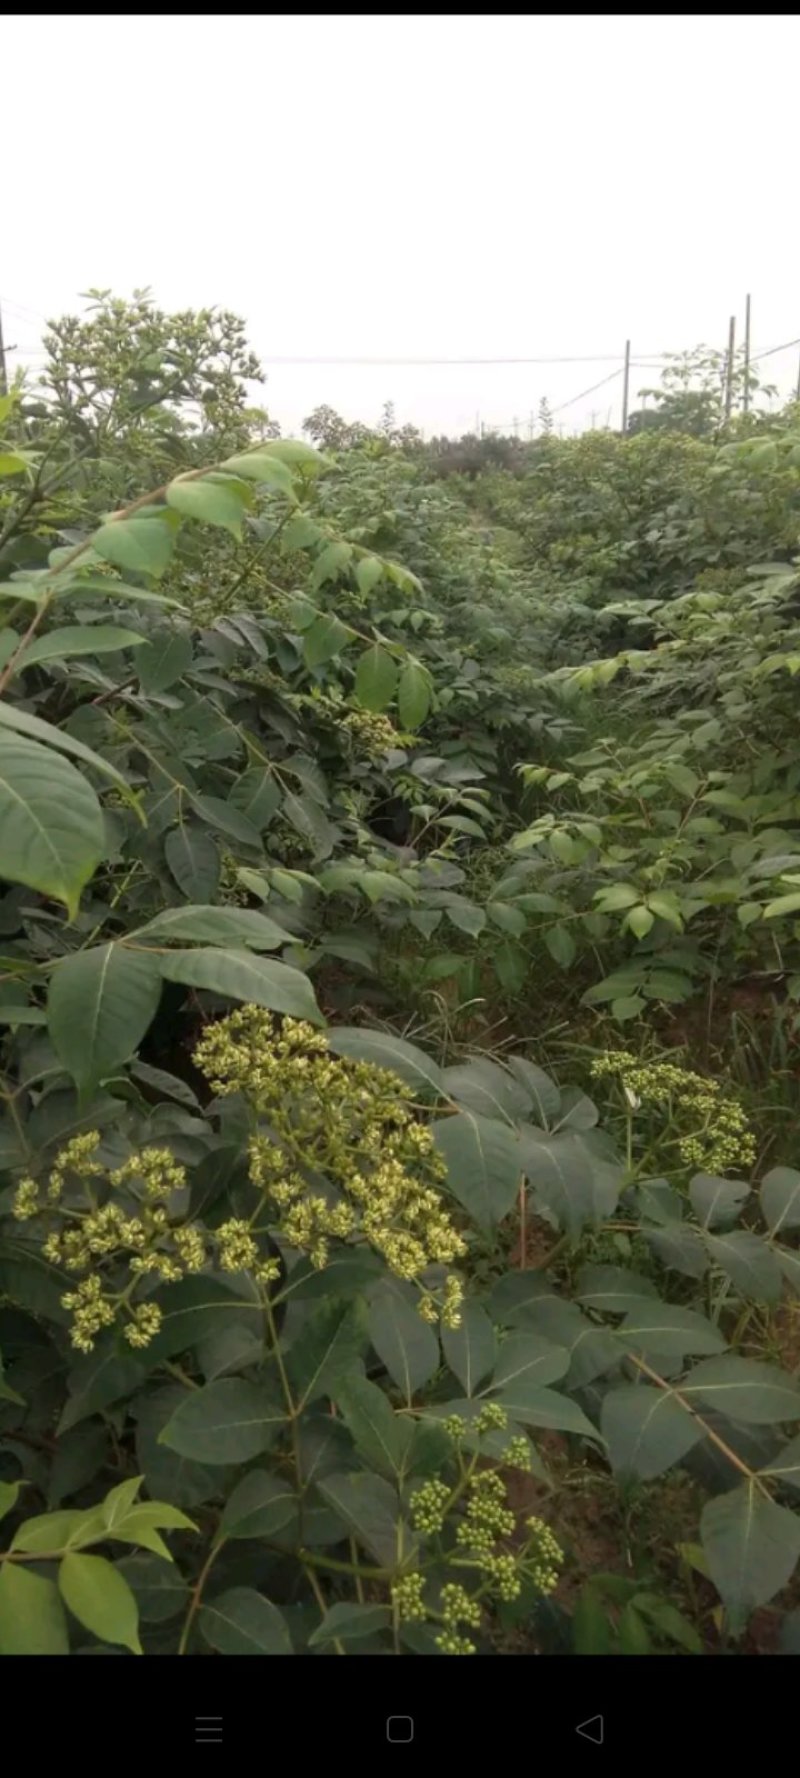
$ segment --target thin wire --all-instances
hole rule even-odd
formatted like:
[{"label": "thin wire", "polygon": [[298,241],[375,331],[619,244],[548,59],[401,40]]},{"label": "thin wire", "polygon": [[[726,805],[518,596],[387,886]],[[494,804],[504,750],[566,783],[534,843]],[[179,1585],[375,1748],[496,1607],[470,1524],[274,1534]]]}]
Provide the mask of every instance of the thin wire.
[{"label": "thin wire", "polygon": [[561,412],[568,407],[588,396],[615,379],[622,374],[621,368],[611,373],[589,388],[582,391],[551,409],[552,414]]}]

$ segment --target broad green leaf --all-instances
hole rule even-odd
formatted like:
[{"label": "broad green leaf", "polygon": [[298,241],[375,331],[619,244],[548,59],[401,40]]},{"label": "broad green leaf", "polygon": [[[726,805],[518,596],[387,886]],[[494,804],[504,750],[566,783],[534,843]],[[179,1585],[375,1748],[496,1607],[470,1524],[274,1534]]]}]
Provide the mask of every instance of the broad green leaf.
[{"label": "broad green leaf", "polygon": [[360,592],[367,597],[384,576],[384,564],[378,557],[367,555],[358,560],[355,570],[355,577]]},{"label": "broad green leaf", "polygon": [[362,1605],[339,1602],[328,1609],[320,1625],[309,1638],[309,1647],[325,1646],[335,1640],[345,1644],[350,1642],[358,1644],[391,1626],[391,1614],[388,1608],[380,1605]]},{"label": "broad green leaf", "polygon": [[494,1328],[486,1312],[474,1298],[467,1298],[462,1306],[460,1324],[457,1328],[442,1328],[442,1344],[447,1364],[460,1383],[467,1397],[471,1397],[476,1393],[478,1386],[492,1370],[495,1362],[496,1345]]},{"label": "broad green leaf", "polygon": [[464,1112],[435,1121],[431,1128],[437,1147],[447,1163],[449,1189],[482,1229],[491,1232],[502,1222],[516,1201],[523,1166],[517,1135],[507,1125],[471,1112]]},{"label": "broad green leaf", "polygon": [[576,1402],[549,1387],[518,1388],[511,1384],[494,1398],[516,1420],[527,1426],[564,1431],[599,1443],[603,1442],[601,1436]]},{"label": "broad green leaf", "polygon": [[328,1474],[318,1482],[319,1492],[354,1534],[357,1540],[372,1558],[382,1566],[392,1568],[399,1564],[401,1559],[408,1560],[414,1549],[414,1540],[403,1523],[399,1499],[395,1488],[381,1476],[356,1472]]},{"label": "broad green leaf", "polygon": [[285,1619],[277,1606],[253,1588],[235,1587],[203,1604],[199,1616],[199,1625],[206,1642],[219,1653],[225,1655],[289,1655],[293,1652]]},{"label": "broad green leaf", "polygon": [[186,1394],[160,1434],[158,1442],[186,1457],[208,1465],[226,1465],[246,1462],[269,1448],[286,1418],[284,1405],[272,1387],[240,1378],[223,1378]]},{"label": "broad green leaf", "polygon": [[214,473],[192,479],[178,478],[167,486],[166,496],[167,504],[187,518],[226,529],[237,539],[241,538],[243,515],[253,499],[247,483],[230,476]]},{"label": "broad green leaf", "polygon": [[76,1509],[65,1509],[26,1520],[16,1533],[11,1546],[11,1550],[34,1554],[54,1554],[71,1549],[78,1549],[90,1543],[103,1541],[104,1527],[100,1507],[83,1511]]},{"label": "broad green leaf", "polygon": [[0,866],[5,881],[22,884],[64,904],[71,921],[76,917],[82,891],[106,853],[106,835],[101,806],[91,785],[68,761],[45,747],[0,729]]},{"label": "broad green leaf", "polygon": [[7,477],[15,476],[26,471],[29,466],[29,461],[27,457],[11,451],[0,451],[0,476]]},{"label": "broad green leaf", "polygon": [[221,867],[218,848],[212,836],[205,827],[185,821],[167,834],[164,845],[165,859],[171,874],[183,894],[193,903],[204,903],[211,900],[218,888]]},{"label": "broad green leaf", "polygon": [[281,803],[281,791],[272,773],[267,767],[257,765],[249,768],[237,779],[230,791],[229,803],[249,820],[259,833],[270,823]]},{"label": "broad green leaf", "polygon": [[332,1395],[338,1383],[352,1371],[354,1363],[362,1354],[367,1343],[366,1313],[362,1299],[334,1298],[314,1310],[287,1355],[287,1369],[297,1402],[304,1408],[323,1395]]},{"label": "broad green leaf", "polygon": [[136,939],[158,939],[168,943],[174,940],[214,945],[242,945],[257,951],[276,949],[286,943],[292,942],[292,935],[266,915],[254,910],[228,906],[188,905],[164,911],[135,933]]},{"label": "broad green leaf", "polygon": [[232,475],[263,485],[267,485],[295,500],[294,484],[290,468],[260,446],[252,450],[224,460],[220,468]]},{"label": "broad green leaf", "polygon": [[82,951],[77,951],[60,961],[52,973],[48,998],[48,1030],[57,1054],[83,1096],[119,1069],[137,1049],[157,1012],[162,986],[157,958],[114,941]]},{"label": "broad green leaf", "polygon": [[166,631],[147,643],[136,656],[136,668],[142,690],[147,694],[157,694],[166,690],[182,678],[192,664],[193,650],[191,637],[182,631]]},{"label": "broad green leaf", "polygon": [[782,1485],[800,1490],[800,1435],[796,1435],[759,1473],[778,1479]]},{"label": "broad green leaf", "polygon": [[401,726],[405,731],[414,731],[422,725],[429,713],[431,702],[431,680],[427,670],[414,660],[408,660],[402,670],[397,689],[398,713]]},{"label": "broad green leaf", "polygon": [[502,1388],[507,1396],[510,1391],[519,1393],[519,1386],[523,1386],[526,1396],[532,1387],[538,1388],[558,1380],[564,1376],[569,1366],[569,1354],[566,1350],[535,1333],[522,1332],[514,1334],[504,1340],[500,1347],[498,1360],[490,1382],[492,1391]]},{"label": "broad green leaf", "polygon": [[131,790],[126,780],[118,770],[90,748],[64,731],[6,702],[0,702],[0,729],[6,727],[30,740],[37,741],[66,753],[92,767],[113,782],[130,798]]},{"label": "broad green leaf", "polygon": [[790,1580],[800,1553],[800,1518],[793,1512],[763,1497],[753,1482],[745,1482],[741,1486],[708,1501],[701,1516],[701,1537],[711,1579],[724,1603],[734,1634],[741,1633],[751,1612],[770,1601]]},{"label": "broad green leaf", "polygon": [[324,1023],[311,983],[304,973],[287,965],[239,949],[199,947],[193,950],[176,950],[162,954],[160,961],[162,975],[168,980],[207,990],[226,998],[265,1006],[271,1010],[319,1025]]},{"label": "broad green leaf", "polygon": [[781,1296],[783,1283],[781,1269],[775,1256],[764,1238],[748,1231],[734,1231],[721,1235],[706,1235],[705,1242],[710,1259],[730,1277],[736,1289],[747,1299],[765,1303],[777,1302]]},{"label": "broad green leaf", "polygon": [[329,1034],[329,1046],[336,1054],[372,1063],[395,1074],[418,1089],[431,1088],[441,1093],[443,1077],[441,1068],[422,1050],[389,1032],[376,1031],[359,1027],[334,1027]]},{"label": "broad green leaf", "polygon": [[262,1470],[251,1470],[240,1479],[225,1505],[219,1527],[219,1535],[228,1538],[271,1538],[294,1518],[297,1512],[298,1496],[288,1481]]},{"label": "broad green leaf", "polygon": [[117,567],[159,579],[168,567],[175,542],[175,532],[172,526],[157,518],[134,517],[112,520],[102,525],[92,536],[92,550]]},{"label": "broad green leaf", "polygon": [[696,1365],[680,1385],[681,1393],[693,1403],[697,1400],[732,1420],[754,1425],[800,1420],[800,1384],[776,1366],[730,1354]]},{"label": "broad green leaf", "polygon": [[477,1057],[444,1069],[441,1082],[446,1095],[463,1108],[493,1118],[512,1123],[531,1114],[531,1100],[528,1086],[498,1062],[486,1057]]},{"label": "broad green leaf", "polygon": [[71,657],[116,652],[129,648],[141,648],[147,641],[142,634],[116,626],[99,624],[66,626],[37,637],[27,646],[17,662],[18,667],[26,668],[47,662]]},{"label": "broad green leaf", "polygon": [[402,1477],[407,1468],[410,1450],[414,1439],[414,1427],[412,1422],[396,1414],[385,1392],[365,1377],[352,1372],[343,1376],[333,1389],[334,1399],[351,1433],[357,1450],[370,1468],[390,1478]]},{"label": "broad green leaf", "polygon": [[347,570],[352,560],[352,545],[342,541],[337,541],[327,545],[316,559],[311,578],[311,589],[316,591],[328,580],[336,578]]},{"label": "broad green leaf", "polygon": [[65,1655],[70,1652],[66,1618],[56,1582],[20,1564],[5,1562],[0,1565],[0,1655]]},{"label": "broad green leaf", "polygon": [[115,1567],[127,1582],[135,1596],[141,1621],[147,1623],[161,1623],[185,1613],[190,1597],[189,1586],[174,1563],[169,1564],[149,1553],[142,1552],[127,1556],[115,1563]]},{"label": "broad green leaf", "polygon": [[205,823],[215,830],[230,836],[246,846],[260,850],[260,831],[232,804],[221,798],[196,794],[186,793],[193,809]]},{"label": "broad green leaf", "polygon": [[768,919],[784,917],[800,911],[800,892],[795,891],[776,898],[764,907],[763,918]]},{"label": "broad green leaf", "polygon": [[632,1477],[648,1480],[660,1475],[680,1462],[690,1449],[704,1437],[704,1429],[687,1409],[681,1406],[669,1392],[643,1384],[630,1384],[609,1391],[602,1401],[601,1428],[607,1443],[609,1463],[620,1478]]},{"label": "broad green leaf", "polygon": [[576,1302],[609,1314],[624,1314],[636,1308],[640,1299],[651,1299],[658,1296],[653,1281],[622,1266],[600,1265],[590,1265],[583,1268],[577,1276],[575,1295]]},{"label": "broad green leaf", "polygon": [[381,644],[375,643],[363,652],[358,661],[355,678],[355,695],[358,701],[365,709],[375,712],[384,712],[391,703],[397,686],[398,672],[396,662]]},{"label": "broad green leaf", "polygon": [[697,1218],[707,1230],[736,1220],[750,1194],[750,1187],[747,1182],[739,1180],[729,1180],[705,1174],[698,1174],[690,1182],[690,1198]]},{"label": "broad green leaf", "polygon": [[147,1362],[131,1352],[120,1351],[113,1338],[106,1337],[104,1341],[98,1341],[94,1352],[77,1360],[70,1373],[68,1381],[69,1394],[56,1429],[58,1437],[100,1410],[141,1389],[147,1373]]},{"label": "broad green leaf", "polygon": [[322,665],[342,652],[352,638],[350,630],[332,614],[320,615],[305,633],[303,640],[303,655],[306,666],[312,668]]},{"label": "broad green leaf", "polygon": [[800,1227],[800,1171],[786,1167],[776,1167],[765,1175],[761,1187],[761,1207],[763,1216],[771,1235],[775,1236],[784,1228],[790,1229]]},{"label": "broad green leaf", "polygon": [[683,1357],[689,1354],[716,1354],[725,1350],[725,1340],[714,1326],[704,1317],[692,1311],[661,1302],[642,1302],[629,1313],[618,1332],[626,1347],[638,1353],[653,1354],[665,1357]]},{"label": "broad green leaf", "polygon": [[[21,1485],[19,1482],[11,1483],[0,1481],[0,1518],[4,1517],[16,1504]],[[13,1391],[8,1398],[13,1399]],[[22,1400],[18,1396],[16,1400]]]},{"label": "broad green leaf", "polygon": [[277,438],[260,442],[256,448],[258,454],[271,458],[276,458],[293,470],[296,469],[305,474],[318,475],[327,470],[331,465],[331,460],[317,449],[302,440]]},{"label": "broad green leaf", "polygon": [[371,1293],[368,1327],[370,1341],[393,1381],[402,1391],[408,1403],[436,1372],[440,1364],[439,1341],[433,1328],[423,1320],[416,1307],[413,1291],[388,1278]]},{"label": "broad green leaf", "polygon": [[615,1210],[624,1182],[624,1173],[620,1167],[595,1152],[591,1142],[592,1131],[587,1137],[567,1131],[550,1135],[524,1126],[520,1132],[518,1166],[527,1176],[535,1204],[540,1204],[572,1238],[576,1239],[587,1225],[596,1227]]},{"label": "broad green leaf", "polygon": [[[545,943],[552,958],[562,969],[569,969],[574,961],[577,951],[575,940],[567,927],[562,925],[556,925],[548,930],[545,934]],[[554,839],[560,837],[555,834]]]},{"label": "broad green leaf", "polygon": [[68,1608],[81,1623],[102,1641],[125,1646],[134,1654],[143,1653],[138,1634],[138,1609],[135,1597],[123,1575],[106,1558],[70,1552],[61,1561],[58,1572],[58,1588]]}]

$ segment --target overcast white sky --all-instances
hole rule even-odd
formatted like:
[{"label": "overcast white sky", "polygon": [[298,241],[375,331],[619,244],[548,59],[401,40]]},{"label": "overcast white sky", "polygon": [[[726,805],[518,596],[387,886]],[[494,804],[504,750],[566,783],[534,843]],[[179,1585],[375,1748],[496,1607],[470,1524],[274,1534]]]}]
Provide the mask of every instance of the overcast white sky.
[{"label": "overcast white sky", "polygon": [[[93,284],[123,295],[148,284],[164,308],[223,304],[242,314],[262,358],[620,358],[628,335],[638,356],[727,339],[728,320],[752,291],[754,351],[800,336],[800,256],[797,227],[797,79],[800,19],[775,15],[606,17],[420,16],[251,16],[6,16],[2,25],[4,157],[0,283],[6,342],[34,365],[43,317],[76,309],[78,292]],[[580,401],[570,399],[617,368],[601,361],[569,364],[366,366],[267,364],[266,406],[289,432],[321,401],[350,417],[377,421],[384,399],[427,432],[526,421],[544,393],[568,430],[619,419],[621,378]],[[765,362],[786,393],[794,386],[799,347]],[[631,391],[655,376],[634,371]]]}]

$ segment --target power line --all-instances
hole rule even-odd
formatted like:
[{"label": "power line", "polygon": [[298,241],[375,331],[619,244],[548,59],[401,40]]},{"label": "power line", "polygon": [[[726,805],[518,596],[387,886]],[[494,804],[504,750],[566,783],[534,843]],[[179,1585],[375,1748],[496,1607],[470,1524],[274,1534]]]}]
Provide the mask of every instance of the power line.
[{"label": "power line", "polygon": [[584,398],[588,396],[615,379],[623,373],[621,368],[614,371],[593,385],[551,409],[552,414],[560,412]]}]

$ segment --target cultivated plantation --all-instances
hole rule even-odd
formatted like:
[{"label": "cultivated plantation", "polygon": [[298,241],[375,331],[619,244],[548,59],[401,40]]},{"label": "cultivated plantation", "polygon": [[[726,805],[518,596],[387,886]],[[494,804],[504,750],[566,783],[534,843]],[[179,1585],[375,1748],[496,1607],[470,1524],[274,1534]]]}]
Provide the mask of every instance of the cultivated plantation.
[{"label": "cultivated plantation", "polygon": [[758,412],[724,420],[714,354],[676,361],[627,432],[531,439],[424,440],[387,413],[376,430],[318,408],[295,441],[247,402],[259,369],[237,317],[212,310],[165,316],[144,292],[128,304],[97,291],[84,315],[50,325],[42,382],[12,387],[0,407],[0,1653],[265,1654],[716,1654],[800,1652],[800,411]]}]

